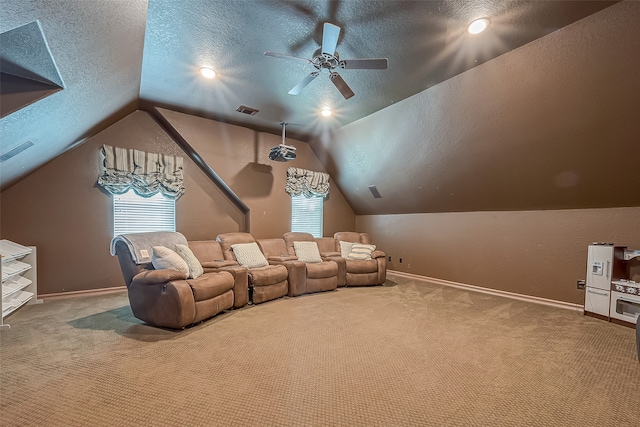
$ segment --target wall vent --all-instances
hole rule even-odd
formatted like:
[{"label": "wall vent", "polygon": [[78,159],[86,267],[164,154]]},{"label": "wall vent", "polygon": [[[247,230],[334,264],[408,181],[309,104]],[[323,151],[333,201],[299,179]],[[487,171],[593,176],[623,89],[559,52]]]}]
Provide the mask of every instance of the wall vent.
[{"label": "wall vent", "polygon": [[29,140],[22,143],[10,150],[0,155],[0,162],[3,162],[15,156],[35,144],[31,141]]},{"label": "wall vent", "polygon": [[259,111],[260,110],[256,109],[246,106],[242,105],[235,110],[241,113],[247,114],[252,116],[257,114]]},{"label": "wall vent", "polygon": [[380,194],[375,185],[370,185],[368,187],[372,194],[374,198],[382,198],[381,194]]}]

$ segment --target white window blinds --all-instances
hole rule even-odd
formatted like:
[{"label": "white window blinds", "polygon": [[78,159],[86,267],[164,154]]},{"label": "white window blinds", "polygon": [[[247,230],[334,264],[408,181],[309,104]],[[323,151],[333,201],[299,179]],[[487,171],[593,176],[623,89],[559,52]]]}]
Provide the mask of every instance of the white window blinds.
[{"label": "white window blinds", "polygon": [[132,189],[121,195],[113,194],[114,220],[114,237],[122,234],[157,231],[175,231],[175,200],[168,199],[160,193],[148,198],[139,196]]},{"label": "white window blinds", "polygon": [[323,237],[323,206],[324,196],[318,196],[306,197],[300,194],[291,196],[292,207],[291,216],[291,232],[304,232],[312,234],[315,237]]}]

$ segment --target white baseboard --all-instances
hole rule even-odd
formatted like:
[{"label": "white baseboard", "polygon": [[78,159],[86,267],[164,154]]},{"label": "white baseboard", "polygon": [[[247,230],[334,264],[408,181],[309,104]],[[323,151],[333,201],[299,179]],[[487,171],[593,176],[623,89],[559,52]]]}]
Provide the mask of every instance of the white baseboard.
[{"label": "white baseboard", "polygon": [[484,293],[524,301],[560,308],[583,312],[584,308],[582,304],[571,303],[532,296],[510,292],[488,288],[440,279],[392,270],[387,270],[388,274],[400,276],[431,283],[446,286],[459,288],[471,291]]},{"label": "white baseboard", "polygon": [[105,288],[88,290],[74,291],[58,293],[44,294],[39,294],[37,298],[48,299],[56,299],[68,297],[72,297],[92,295],[99,295],[116,293],[127,292],[127,286],[121,286],[119,287]]}]

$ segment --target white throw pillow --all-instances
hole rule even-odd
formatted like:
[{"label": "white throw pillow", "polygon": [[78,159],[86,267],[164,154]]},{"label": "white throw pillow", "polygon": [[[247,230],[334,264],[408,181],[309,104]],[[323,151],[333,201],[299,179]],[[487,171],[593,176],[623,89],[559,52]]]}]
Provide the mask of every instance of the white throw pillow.
[{"label": "white throw pillow", "polygon": [[257,267],[268,266],[268,262],[263,254],[260,250],[256,242],[240,244],[230,245],[238,263],[242,266],[248,268],[253,268]]},{"label": "white throw pillow", "polygon": [[187,245],[179,244],[175,244],[175,252],[187,263],[189,270],[189,278],[195,279],[202,275],[204,272],[203,268],[199,261]]},{"label": "white throw pillow", "polygon": [[344,258],[348,258],[349,255],[351,251],[351,248],[354,243],[352,242],[339,241],[341,252],[341,257]]},{"label": "white throw pillow", "polygon": [[376,249],[376,245],[354,243],[351,248],[351,251],[348,256],[348,259],[357,260],[370,260],[372,252]]},{"label": "white throw pillow", "polygon": [[299,261],[311,263],[318,263],[323,261],[319,252],[318,246],[316,242],[306,241],[295,241],[293,242],[295,253]]},{"label": "white throw pillow", "polygon": [[161,246],[154,246],[153,248],[152,263],[155,269],[159,270],[166,269],[178,270],[188,276],[189,274],[189,267],[185,261],[174,251],[168,248]]}]

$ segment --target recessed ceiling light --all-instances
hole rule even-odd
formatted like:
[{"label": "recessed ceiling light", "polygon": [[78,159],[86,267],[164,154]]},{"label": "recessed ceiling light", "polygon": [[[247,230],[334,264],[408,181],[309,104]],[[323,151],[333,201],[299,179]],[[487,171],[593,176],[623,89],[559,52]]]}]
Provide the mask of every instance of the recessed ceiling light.
[{"label": "recessed ceiling light", "polygon": [[212,68],[208,67],[202,67],[200,68],[200,72],[205,78],[209,78],[210,79],[215,77],[216,75],[216,73]]},{"label": "recessed ceiling light", "polygon": [[323,108],[321,111],[321,115],[325,117],[328,117],[332,115],[332,110],[329,108]]},{"label": "recessed ceiling light", "polygon": [[485,18],[481,18],[473,21],[467,26],[467,31],[471,34],[477,34],[483,31],[488,27],[489,23],[489,19]]}]

